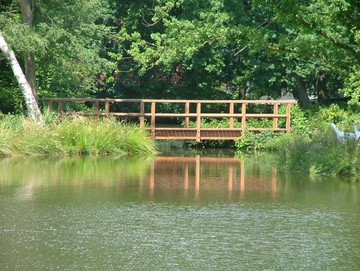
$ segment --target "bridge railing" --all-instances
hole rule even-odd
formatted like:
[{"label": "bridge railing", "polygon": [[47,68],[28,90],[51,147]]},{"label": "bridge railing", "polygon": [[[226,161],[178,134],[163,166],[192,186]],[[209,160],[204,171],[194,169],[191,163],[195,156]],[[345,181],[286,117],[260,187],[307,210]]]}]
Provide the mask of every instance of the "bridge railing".
[{"label": "bridge railing", "polygon": [[[151,135],[156,139],[194,139],[198,141],[202,139],[237,139],[241,137],[246,130],[256,132],[260,132],[266,130],[270,130],[276,132],[290,132],[291,105],[296,104],[296,100],[170,100],[148,99],[102,99],[80,98],[43,98],[42,101],[48,104],[49,110],[54,110],[56,104],[59,114],[64,114],[64,103],[83,103],[92,104],[92,111],[70,112],[76,114],[92,116],[103,116],[134,117],[138,118],[140,127],[144,127],[147,119],[150,120],[150,127]],[[229,119],[229,126],[225,128],[207,128],[201,127],[201,120],[206,118]],[[160,118],[175,118],[184,119],[184,125],[181,127],[161,127],[156,125],[156,121]],[[247,127],[247,119],[252,118],[272,119],[272,128],[261,128]],[[255,105],[257,104],[268,105],[272,106],[271,113],[251,113],[247,111],[249,105]],[[222,108],[221,112],[208,112],[204,107],[210,104],[225,105],[227,113]],[[159,105],[163,107],[167,105],[175,106],[179,112],[159,112]],[[285,128],[280,128],[278,125],[278,119],[285,119]],[[285,114],[279,114],[279,108],[280,104],[286,107]],[[117,105],[117,111],[111,111],[111,104]],[[237,125],[240,121],[240,127],[234,127],[235,120],[238,120]],[[190,120],[195,120],[195,126],[190,124]],[[137,108],[133,109],[130,113],[129,108]]]}]

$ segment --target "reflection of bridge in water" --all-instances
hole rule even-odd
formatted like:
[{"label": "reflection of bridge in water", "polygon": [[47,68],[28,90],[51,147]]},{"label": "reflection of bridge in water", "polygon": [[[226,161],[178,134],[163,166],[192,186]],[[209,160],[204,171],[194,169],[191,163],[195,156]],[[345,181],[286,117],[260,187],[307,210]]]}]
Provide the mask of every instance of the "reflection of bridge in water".
[{"label": "reflection of bridge in water", "polygon": [[3,161],[0,165],[0,185],[7,185],[18,186],[17,197],[27,201],[42,196],[42,189],[48,190],[57,189],[61,187],[71,187],[71,191],[77,192],[90,187],[100,188],[99,194],[102,188],[116,192],[120,198],[134,199],[133,197],[150,197],[157,200],[167,199],[171,200],[196,199],[201,195],[201,200],[222,200],[228,198],[240,198],[246,195],[276,198],[280,188],[283,193],[288,189],[277,175],[276,169],[269,165],[259,163],[251,159],[245,159],[214,157],[202,157],[198,155],[193,157],[157,157],[150,159],[137,159],[133,160],[129,158],[118,159],[95,159],[85,158],[81,159],[45,160],[27,160],[14,163]]},{"label": "reflection of bridge in water", "polygon": [[244,159],[229,158],[207,157],[201,157],[198,155],[194,157],[156,157],[152,162],[150,170],[150,177],[149,181],[150,193],[152,196],[157,189],[161,190],[167,186],[185,191],[194,191],[197,197],[203,191],[209,191],[213,190],[220,191],[225,191],[230,195],[234,195],[238,194],[241,198],[245,192],[271,192],[272,197],[275,197],[277,192],[277,171],[275,167],[269,168],[269,171],[264,172],[262,166],[261,168],[254,163],[248,163]]}]

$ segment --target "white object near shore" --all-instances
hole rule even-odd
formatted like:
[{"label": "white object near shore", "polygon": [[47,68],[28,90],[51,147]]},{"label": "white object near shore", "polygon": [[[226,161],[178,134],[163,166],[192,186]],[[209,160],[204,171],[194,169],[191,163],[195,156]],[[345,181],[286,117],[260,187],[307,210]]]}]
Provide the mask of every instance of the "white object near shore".
[{"label": "white object near shore", "polygon": [[331,123],[331,126],[335,132],[337,137],[338,141],[343,144],[348,140],[352,140],[353,139],[358,141],[360,137],[360,133],[357,125],[354,121],[353,123],[354,127],[354,133],[341,131],[337,127],[334,123]]}]

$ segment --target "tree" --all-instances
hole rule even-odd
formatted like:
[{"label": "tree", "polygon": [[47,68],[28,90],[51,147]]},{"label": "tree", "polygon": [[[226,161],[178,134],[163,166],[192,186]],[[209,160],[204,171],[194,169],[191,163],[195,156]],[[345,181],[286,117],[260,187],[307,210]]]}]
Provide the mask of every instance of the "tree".
[{"label": "tree", "polygon": [[[36,85],[36,72],[35,55],[34,51],[28,51],[30,52],[26,52],[25,59],[24,58],[25,66],[25,75],[28,82],[32,90],[34,97],[37,98]],[[23,23],[31,29],[33,25],[33,8],[31,4],[32,1],[28,0],[18,0],[20,7]]]},{"label": "tree", "polygon": [[306,63],[305,70],[300,71],[302,78],[306,78],[305,73],[309,76],[309,70],[313,79],[313,87],[318,97],[321,102],[327,103],[331,96],[345,85],[346,93],[356,99],[358,95],[352,95],[360,91],[356,89],[356,80],[351,80],[356,78],[356,74],[360,67],[360,52],[359,48],[360,44],[359,34],[360,25],[359,21],[360,7],[358,1],[354,0],[335,0],[327,1],[323,0],[297,1],[266,1],[258,1],[266,5],[270,4],[277,15],[278,22],[282,24],[286,30],[277,44],[273,44],[279,54],[284,56],[290,54],[295,58],[297,63]]},{"label": "tree", "polygon": [[[156,1],[133,1],[129,4],[118,0],[121,20],[120,41],[125,51],[119,59],[118,67],[121,80],[138,83],[137,93],[142,86],[139,82],[143,79],[147,82],[142,93],[150,93],[154,95],[176,97],[180,95],[199,98],[206,97],[231,98],[249,97],[256,98],[266,95],[276,98],[283,92],[292,92],[304,108],[310,105],[309,95],[316,95],[321,103],[328,103],[333,95],[337,94],[344,84],[355,86],[354,81],[358,65],[359,45],[355,37],[359,30],[357,1],[352,0],[310,1],[293,1],[245,0],[241,1],[229,0],[221,1],[160,0]],[[155,93],[146,89],[161,84],[162,91]],[[132,86],[119,83],[124,88]],[[352,80],[348,80],[350,73]],[[128,73],[120,71],[132,71]]]},{"label": "tree", "polygon": [[0,29],[0,49],[10,64],[14,74],[19,84],[19,86],[24,96],[28,113],[31,119],[40,124],[44,121],[42,119],[42,115],[35,98],[32,91],[31,87],[27,81],[22,69],[19,64],[14,53],[5,40]]},{"label": "tree", "polygon": [[111,6],[112,0],[107,1],[95,0],[83,0],[70,2],[66,0],[20,0],[14,1],[8,0],[0,4],[0,26],[7,41],[11,46],[20,60],[20,64],[23,66],[29,82],[40,96],[90,96],[99,89],[95,86],[99,76],[110,77],[113,66],[107,55],[107,46],[111,46],[112,10]]},{"label": "tree", "polygon": [[[261,96],[264,92],[261,86],[265,85],[266,77],[264,76],[254,79],[260,68],[259,62],[267,60],[266,55],[259,45],[258,41],[264,30],[269,24],[269,20],[260,7],[252,7],[249,1],[216,1],[212,0],[200,1],[181,0],[183,1],[164,0],[160,1],[147,1],[145,5],[139,1],[128,6],[128,10],[134,11],[130,14],[123,14],[122,37],[121,41],[126,47],[127,58],[120,59],[119,70],[128,70],[129,66],[132,73],[138,74],[139,78],[153,78],[152,83],[158,85],[161,80],[165,86],[159,96],[167,96],[187,98],[237,98],[244,94],[244,90],[248,89],[254,97]],[[274,86],[274,96],[278,96],[282,91]]]}]

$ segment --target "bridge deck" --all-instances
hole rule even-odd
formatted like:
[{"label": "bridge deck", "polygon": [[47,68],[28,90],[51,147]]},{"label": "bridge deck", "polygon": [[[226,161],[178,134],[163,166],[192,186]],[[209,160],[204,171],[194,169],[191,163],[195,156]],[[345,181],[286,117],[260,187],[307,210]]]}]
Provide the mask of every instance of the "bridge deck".
[{"label": "bridge deck", "polygon": [[[64,114],[64,103],[82,103],[93,104],[93,111],[87,112],[71,112],[71,113],[88,116],[115,116],[121,118],[138,118],[140,127],[147,127],[146,123],[149,123],[149,131],[154,139],[181,140],[232,140],[241,138],[245,134],[244,131],[259,133],[263,131],[284,132],[290,132],[290,113],[291,105],[297,102],[293,100],[164,100],[142,99],[99,99],[77,98],[45,98],[41,100],[47,102],[50,109],[57,105],[58,114]],[[228,127],[214,128],[206,128],[202,127],[202,121],[206,119],[228,119]],[[253,118],[272,120],[272,127],[266,128],[247,127],[247,120]],[[169,118],[184,122],[182,127],[159,127],[158,119]],[[247,112],[247,105],[266,105],[273,108],[269,111],[269,107],[261,113]],[[278,119],[285,119],[285,127],[278,127]],[[210,108],[222,108],[217,112],[209,112]],[[284,106],[286,110],[282,110],[282,114],[279,113],[279,106]],[[189,122],[192,121],[193,125]]]}]

